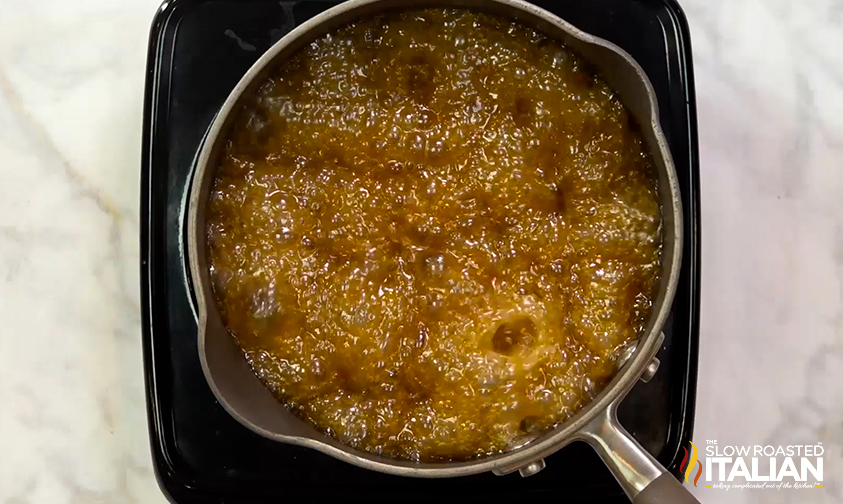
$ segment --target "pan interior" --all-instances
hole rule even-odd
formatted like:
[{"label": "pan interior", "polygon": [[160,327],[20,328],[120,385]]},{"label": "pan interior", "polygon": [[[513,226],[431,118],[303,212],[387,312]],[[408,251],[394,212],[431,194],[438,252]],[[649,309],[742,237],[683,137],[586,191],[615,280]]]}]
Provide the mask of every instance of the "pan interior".
[{"label": "pan interior", "polygon": [[[315,447],[331,451],[339,450],[360,462],[381,459],[353,451],[323,436],[287,413],[258,382],[243,361],[238,348],[227,334],[212,300],[203,245],[204,237],[202,230],[205,226],[202,203],[210,193],[211,171],[220,158],[222,142],[235,120],[231,111],[242,105],[236,98],[226,104],[201,162],[197,180],[201,190],[192,193],[197,196],[191,206],[193,278],[200,278],[202,289],[201,311],[207,325],[203,342],[203,363],[211,384],[223,404],[248,426],[274,438],[308,444],[316,439]],[[647,126],[653,124],[653,111],[648,87],[635,68],[620,54],[609,48],[582,42],[557,26],[554,33],[586,57],[619,93],[632,114],[642,126],[642,135],[658,173],[658,183],[664,217],[663,271],[653,312],[643,333],[650,335],[663,321],[665,300],[672,296],[671,285],[674,280],[673,265],[676,259],[676,244],[675,214],[678,210],[669,161],[657,131]],[[271,65],[267,65],[239,88],[242,93],[263,79]],[[281,48],[274,58],[279,63],[297,47],[293,44]],[[560,428],[544,437],[550,440],[565,429]],[[611,387],[595,400],[597,404],[611,392]],[[502,6],[504,11],[512,7],[509,3],[489,4]],[[580,418],[588,415],[591,408],[587,407],[579,414]],[[617,384],[624,380],[623,373],[614,379]],[[519,12],[520,18],[528,18],[530,13]],[[538,25],[549,22],[541,18],[537,18]],[[299,45],[313,37],[298,39]],[[469,467],[464,465],[447,464],[448,467]],[[567,425],[576,425],[576,417]],[[542,442],[531,444],[534,449]],[[412,466],[423,469],[425,464]],[[396,468],[405,465],[395,462]],[[634,360],[630,368],[638,366]]]}]

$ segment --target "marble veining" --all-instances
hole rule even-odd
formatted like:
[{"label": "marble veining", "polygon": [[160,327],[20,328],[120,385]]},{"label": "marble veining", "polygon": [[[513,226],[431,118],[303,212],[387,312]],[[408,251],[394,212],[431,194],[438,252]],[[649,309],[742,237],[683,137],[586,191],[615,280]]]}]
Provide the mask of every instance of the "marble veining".
[{"label": "marble veining", "polygon": [[[144,404],[138,283],[139,181],[142,102],[148,30],[159,0],[40,2],[0,1],[0,328],[0,503],[9,504],[51,503],[164,503],[152,473]],[[824,443],[826,485],[821,489],[779,492],[694,490],[703,503],[830,503],[843,501],[843,387],[843,155],[843,3],[839,0],[683,0],[691,27],[696,73],[703,204],[702,308],[700,365],[695,442],[716,439],[722,444]]]},{"label": "marble veining", "polygon": [[703,502],[744,503],[829,503],[843,500],[839,476],[843,462],[843,394],[838,384],[843,376],[843,197],[843,52],[843,31],[839,30],[843,1],[742,0],[733,2],[683,1],[692,30],[699,120],[703,222],[701,350],[695,439],[699,447],[712,438],[723,444],[788,444],[822,442],[826,449],[824,488],[806,491],[718,491],[702,488],[696,491]]}]

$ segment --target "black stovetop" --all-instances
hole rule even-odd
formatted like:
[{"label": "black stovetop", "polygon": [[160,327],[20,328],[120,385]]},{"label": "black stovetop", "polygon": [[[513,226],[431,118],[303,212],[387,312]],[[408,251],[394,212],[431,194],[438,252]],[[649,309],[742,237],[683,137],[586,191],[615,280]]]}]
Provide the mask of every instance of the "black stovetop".
[{"label": "black stovetop", "polygon": [[[421,480],[389,476],[360,469],[307,449],[273,442],[253,434],[227,415],[211,394],[200,368],[196,344],[196,322],[183,254],[183,206],[196,151],[215,113],[243,74],[269,46],[298,24],[338,2],[326,0],[283,1],[267,0],[171,0],[163,5],[153,22],[148,57],[143,145],[141,217],[141,266],[144,352],[150,432],[154,462],[160,484],[173,501],[180,503],[263,502],[334,502],[340,499],[407,502],[464,499],[500,502],[526,498],[552,498],[567,502],[626,502],[622,491],[590,447],[577,442],[546,459],[547,469],[532,477],[480,475],[446,480]],[[655,378],[634,388],[619,410],[620,420],[639,442],[672,471],[678,471],[682,444],[691,438],[696,384],[699,292],[699,174],[693,82],[688,26],[675,0],[536,0],[538,4],[588,32],[614,42],[631,53],[649,75],[659,99],[661,121],[674,157],[683,197],[685,236],[682,272],[672,314],[665,328],[666,340],[659,355],[662,365]]]}]

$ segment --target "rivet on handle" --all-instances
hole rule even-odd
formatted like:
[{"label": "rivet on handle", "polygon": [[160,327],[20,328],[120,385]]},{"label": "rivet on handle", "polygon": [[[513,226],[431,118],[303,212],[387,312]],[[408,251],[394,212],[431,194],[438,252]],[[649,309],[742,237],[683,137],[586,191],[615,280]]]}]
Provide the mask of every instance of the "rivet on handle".
[{"label": "rivet on handle", "polygon": [[536,474],[545,468],[546,466],[544,459],[539,459],[519,469],[518,470],[522,477],[528,477]]},{"label": "rivet on handle", "polygon": [[640,380],[646,383],[650,381],[656,373],[660,365],[660,360],[656,357],[654,357],[644,370],[641,375]]}]

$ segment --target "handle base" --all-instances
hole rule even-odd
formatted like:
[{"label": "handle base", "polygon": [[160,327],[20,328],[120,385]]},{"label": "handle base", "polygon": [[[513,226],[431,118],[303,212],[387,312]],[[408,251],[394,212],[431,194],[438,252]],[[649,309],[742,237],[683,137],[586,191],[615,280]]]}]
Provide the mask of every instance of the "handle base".
[{"label": "handle base", "polygon": [[675,478],[669,473],[664,473],[654,480],[632,499],[633,504],[699,504],[699,501]]}]

